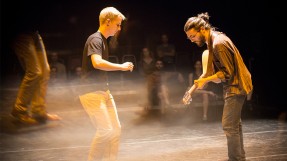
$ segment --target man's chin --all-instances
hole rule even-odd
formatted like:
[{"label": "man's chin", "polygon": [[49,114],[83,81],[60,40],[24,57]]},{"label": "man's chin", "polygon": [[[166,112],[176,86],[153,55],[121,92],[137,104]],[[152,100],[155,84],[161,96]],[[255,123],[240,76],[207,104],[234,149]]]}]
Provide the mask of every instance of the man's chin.
[{"label": "man's chin", "polygon": [[204,45],[204,43],[196,42],[197,46],[199,47],[203,47]]}]

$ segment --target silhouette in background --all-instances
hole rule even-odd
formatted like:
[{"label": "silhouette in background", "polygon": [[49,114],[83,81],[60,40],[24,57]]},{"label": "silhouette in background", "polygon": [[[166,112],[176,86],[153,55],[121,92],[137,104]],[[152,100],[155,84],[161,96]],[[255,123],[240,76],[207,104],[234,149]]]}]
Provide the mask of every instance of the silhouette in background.
[{"label": "silhouette in background", "polygon": [[162,60],[158,59],[155,63],[155,67],[152,73],[148,74],[147,77],[147,88],[148,104],[147,108],[148,110],[160,107],[161,109],[164,108],[170,104],[168,97],[169,97],[168,94],[167,88],[163,81],[163,72],[162,70],[164,66]]},{"label": "silhouette in background", "polygon": [[77,68],[76,66],[72,72],[72,74],[70,78],[70,83],[73,84],[80,84],[85,83],[83,79],[82,80],[82,75],[83,71],[82,73],[82,68],[81,66],[77,66]]},{"label": "silhouette in background", "polygon": [[139,74],[145,78],[155,70],[155,63],[156,61],[152,52],[148,47],[144,47],[143,49],[142,47],[142,50],[140,54],[140,59],[138,63],[139,69]]},{"label": "silhouette in background", "polygon": [[52,85],[53,86],[58,84],[59,80],[57,77],[58,76],[57,72],[58,72],[56,67],[52,66],[50,68],[50,76],[49,85]]},{"label": "silhouette in background", "polygon": [[14,51],[18,57],[21,64],[25,72],[25,74],[22,80],[17,96],[16,101],[11,113],[12,117],[18,122],[25,124],[31,125],[35,125],[40,123],[44,123],[48,120],[60,120],[59,116],[47,113],[46,104],[46,99],[47,87],[50,76],[50,67],[47,60],[46,50],[41,35],[37,32],[23,32],[18,35],[15,39],[12,46]]},{"label": "silhouette in background", "polygon": [[[164,63],[161,59],[157,59],[155,65],[155,69],[152,73],[147,76],[147,83],[148,101],[149,105],[147,109],[160,108],[163,113],[167,112],[165,111],[172,108],[171,102],[170,99],[171,84],[173,85],[171,86],[178,88],[177,84],[183,84],[185,81],[182,74],[177,72],[168,72],[163,70],[165,64]],[[174,79],[180,83],[173,83]]]},{"label": "silhouette in background", "polygon": [[81,79],[82,75],[82,67],[79,66],[75,68],[74,73],[74,78],[77,79]]},{"label": "silhouette in background", "polygon": [[[208,85],[205,88],[205,89],[196,90],[193,95],[192,99],[194,100],[192,101],[202,101],[203,111],[203,113],[202,120],[205,121],[208,119],[207,114],[208,114],[208,110],[209,106],[210,96],[212,97],[216,97],[216,95],[212,90],[207,87]],[[193,84],[194,80],[196,80],[200,78],[200,77],[203,73],[203,64],[207,65],[206,63],[202,63],[201,60],[196,60],[194,64],[194,68],[193,72],[189,73],[189,77],[188,75],[189,81],[189,88],[193,86],[194,82]],[[206,51],[208,55],[208,50],[205,50],[203,54],[204,56],[205,54]]]},{"label": "silhouette in background", "polygon": [[155,70],[155,65],[156,61],[153,54],[148,47],[143,47],[141,52],[140,55],[140,59],[138,63],[138,69],[140,75],[143,78],[146,91],[145,92],[147,93],[143,94],[146,96],[144,101],[145,103],[144,107],[145,110],[149,109],[152,105],[152,104],[150,100],[151,96],[148,95],[152,94],[149,92],[150,87],[148,86],[150,85],[149,81],[149,77]]},{"label": "silhouette in background", "polygon": [[57,52],[53,52],[48,56],[50,57],[49,62],[50,66],[56,67],[57,69],[56,77],[58,78],[58,81],[63,82],[65,82],[67,79],[67,73],[66,66],[63,60],[60,59],[58,54]]},{"label": "silhouette in background", "polygon": [[164,62],[165,66],[165,70],[172,71],[176,70],[175,69],[175,65],[176,51],[175,45],[170,43],[169,40],[169,38],[167,34],[162,34],[161,37],[161,42],[156,48],[157,55],[157,59],[161,59]]}]

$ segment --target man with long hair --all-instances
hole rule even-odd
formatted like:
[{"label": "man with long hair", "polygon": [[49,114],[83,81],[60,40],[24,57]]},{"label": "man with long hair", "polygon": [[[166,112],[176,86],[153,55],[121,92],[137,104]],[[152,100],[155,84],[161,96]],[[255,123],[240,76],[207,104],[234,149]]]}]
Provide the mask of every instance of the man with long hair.
[{"label": "man with long hair", "polygon": [[[223,131],[225,132],[227,140],[228,152],[229,161],[244,161],[246,160],[244,148],[241,121],[241,112],[247,95],[252,91],[253,87],[250,73],[244,63],[239,51],[233,43],[224,33],[216,31],[209,22],[209,17],[208,13],[202,13],[189,18],[184,25],[184,31],[191,42],[196,44],[199,46],[207,45],[209,53],[207,64],[207,72],[198,79],[194,81],[194,86],[198,89],[203,89],[208,82],[223,83],[224,101],[222,120]],[[195,88],[191,87],[189,91],[186,92],[185,96],[190,96]],[[187,103],[187,102],[184,96],[183,102]]]}]

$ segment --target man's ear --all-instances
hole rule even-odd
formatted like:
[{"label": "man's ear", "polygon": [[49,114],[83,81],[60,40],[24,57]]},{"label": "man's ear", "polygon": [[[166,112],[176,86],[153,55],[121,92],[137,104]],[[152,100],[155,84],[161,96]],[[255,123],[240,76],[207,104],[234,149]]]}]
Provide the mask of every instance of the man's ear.
[{"label": "man's ear", "polygon": [[105,21],[107,22],[107,26],[109,26],[111,22],[111,21],[112,20],[108,19]]}]

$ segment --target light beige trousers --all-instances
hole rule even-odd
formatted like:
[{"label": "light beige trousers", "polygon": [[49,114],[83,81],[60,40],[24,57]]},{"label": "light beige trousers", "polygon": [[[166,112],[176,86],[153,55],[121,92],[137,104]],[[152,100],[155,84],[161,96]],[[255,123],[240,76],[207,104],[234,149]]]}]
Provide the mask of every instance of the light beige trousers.
[{"label": "light beige trousers", "polygon": [[89,154],[88,161],[114,161],[117,159],[117,155],[118,151],[121,132],[121,126],[119,120],[115,103],[113,97],[109,91],[98,91],[86,94],[79,96],[82,105],[89,116],[92,122],[96,129],[96,133],[94,137],[91,145]]}]

